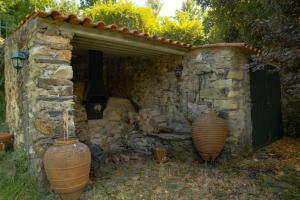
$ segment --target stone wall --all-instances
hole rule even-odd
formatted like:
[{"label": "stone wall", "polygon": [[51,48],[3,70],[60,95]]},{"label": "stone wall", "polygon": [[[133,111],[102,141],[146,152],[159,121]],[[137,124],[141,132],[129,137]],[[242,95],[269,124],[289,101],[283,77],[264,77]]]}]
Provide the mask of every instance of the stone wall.
[{"label": "stone wall", "polygon": [[[53,138],[60,137],[64,133],[63,126],[63,112],[69,112],[69,118],[67,122],[70,135],[74,135],[75,130],[73,116],[74,111],[73,104],[73,84],[71,80],[73,75],[72,67],[70,66],[72,46],[69,44],[72,38],[72,34],[61,30],[56,27],[52,27],[49,25],[39,24],[34,20],[29,20],[27,25],[22,26],[14,35],[10,36],[6,42],[5,63],[6,90],[7,114],[7,121],[9,125],[10,131],[15,137],[15,147],[20,148],[25,147],[28,153],[31,169],[35,174],[41,183],[45,183],[42,160],[45,150],[53,143]],[[10,56],[17,48],[29,51],[29,57],[27,65],[18,71],[13,68],[11,63]]]},{"label": "stone wall", "polygon": [[5,59],[4,57],[5,65],[5,81],[6,115],[6,121],[9,125],[10,133],[14,135],[14,139],[15,147],[22,148],[20,147],[25,147],[25,142],[28,151],[28,137],[24,137],[28,135],[28,131],[27,126],[29,117],[28,112],[28,108],[27,103],[28,95],[25,91],[26,87],[26,83],[28,80],[29,67],[25,66],[22,70],[18,71],[13,68],[11,57],[12,53],[18,49],[24,50],[28,50],[28,43],[29,39],[32,35],[36,29],[36,22],[32,21],[27,23],[27,27],[22,27],[19,31],[15,33],[10,37],[6,38],[5,45]]},{"label": "stone wall", "polygon": [[236,155],[240,153],[244,150],[251,150],[252,146],[252,139],[251,110],[250,87],[248,70],[244,69],[247,62],[247,55],[234,48],[224,48],[211,48],[195,50],[188,60],[184,69],[181,85],[181,90],[183,95],[181,105],[185,105],[182,108],[190,122],[193,122],[201,112],[209,110],[215,110],[219,112],[219,116],[228,120],[229,132],[225,147],[225,152],[228,152],[227,155]]},{"label": "stone wall", "polygon": [[[227,155],[234,155],[241,151],[241,148],[251,149],[251,130],[250,96],[249,77],[248,72],[243,67],[247,62],[247,56],[236,49],[232,48],[215,48],[213,49],[202,49],[191,52],[189,56],[183,59],[181,57],[167,56],[152,58],[124,58],[111,60],[107,62],[107,84],[112,96],[127,98],[131,100],[140,110],[147,109],[160,111],[167,119],[167,127],[171,132],[182,133],[190,133],[192,122],[203,112],[210,110],[215,110],[219,112],[220,116],[228,120],[229,128],[229,135],[226,146]],[[183,61],[184,69],[181,79],[177,79],[174,72],[176,65],[181,63]]]}]

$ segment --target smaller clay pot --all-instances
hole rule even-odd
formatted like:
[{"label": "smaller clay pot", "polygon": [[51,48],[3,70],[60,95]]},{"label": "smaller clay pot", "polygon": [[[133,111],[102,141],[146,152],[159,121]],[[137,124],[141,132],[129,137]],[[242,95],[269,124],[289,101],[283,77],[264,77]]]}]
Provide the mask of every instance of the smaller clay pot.
[{"label": "smaller clay pot", "polygon": [[7,147],[12,141],[12,135],[8,133],[0,133],[0,151],[5,151]]},{"label": "smaller clay pot", "polygon": [[157,163],[163,163],[167,161],[167,153],[166,149],[157,147],[158,148],[154,148],[153,151],[154,159],[155,159]]}]

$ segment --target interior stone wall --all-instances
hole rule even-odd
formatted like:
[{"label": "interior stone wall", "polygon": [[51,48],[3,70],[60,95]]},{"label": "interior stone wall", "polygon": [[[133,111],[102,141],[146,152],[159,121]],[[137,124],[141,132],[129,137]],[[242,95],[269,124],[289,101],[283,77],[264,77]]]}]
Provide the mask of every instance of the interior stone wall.
[{"label": "interior stone wall", "polygon": [[[218,111],[220,116],[228,120],[229,130],[229,136],[226,143],[226,155],[237,155],[242,151],[241,148],[247,150],[251,149],[251,119],[249,78],[248,71],[243,67],[247,62],[247,55],[234,48],[212,48],[192,51],[189,56],[184,58],[172,56],[166,56],[151,58],[128,58],[112,59],[107,62],[107,85],[112,96],[127,98],[131,100],[138,109],[157,109],[167,117],[167,126],[175,132],[190,132],[192,123],[202,112],[213,110]],[[177,79],[174,72],[176,65],[182,63],[184,67],[183,73],[181,78]]]},{"label": "interior stone wall", "polygon": [[107,86],[112,96],[127,98],[136,106],[138,110],[148,108],[158,108],[167,118],[169,125],[173,127],[179,126],[182,124],[190,125],[184,114],[181,103],[182,94],[182,90],[180,89],[181,81],[176,78],[175,73],[176,64],[180,64],[184,61],[182,57],[174,56],[159,56],[161,57],[143,58],[124,58],[107,60],[106,64],[107,78]]},{"label": "interior stone wall", "polygon": [[[24,26],[7,39],[5,57],[5,76],[7,121],[9,126],[10,132],[15,136],[15,148],[24,148],[28,154],[30,164],[30,168],[40,183],[46,183],[42,159],[47,148],[53,143],[53,139],[62,136],[64,132],[63,125],[63,113],[68,111],[68,119],[66,122],[69,127],[69,134],[74,135],[75,130],[73,116],[74,112],[73,87],[72,79],[73,73],[70,63],[72,55],[70,41],[73,35],[54,26],[39,23],[35,20],[30,20]],[[10,59],[11,53],[18,49],[29,51],[28,63],[18,71],[13,68]]]}]

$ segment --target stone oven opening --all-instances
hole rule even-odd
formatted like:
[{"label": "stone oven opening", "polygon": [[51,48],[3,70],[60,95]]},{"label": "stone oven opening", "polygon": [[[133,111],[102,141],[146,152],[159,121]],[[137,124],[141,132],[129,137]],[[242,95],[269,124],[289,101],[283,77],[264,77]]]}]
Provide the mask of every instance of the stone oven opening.
[{"label": "stone oven opening", "polygon": [[91,50],[82,50],[80,51],[74,51],[72,58],[71,63],[73,67],[74,74],[73,78],[74,86],[74,94],[79,102],[82,104],[85,109],[86,115],[88,120],[101,119],[103,114],[104,109],[106,105],[107,99],[107,92],[104,84],[103,63],[103,52],[99,51]]},{"label": "stone oven opening", "polygon": [[101,119],[103,114],[103,111],[105,107],[107,98],[106,90],[104,86],[103,71],[103,53],[98,51],[90,50],[88,52],[88,64],[87,62],[88,68],[88,80],[85,87],[83,103],[85,104],[85,106],[87,114],[87,119]]}]

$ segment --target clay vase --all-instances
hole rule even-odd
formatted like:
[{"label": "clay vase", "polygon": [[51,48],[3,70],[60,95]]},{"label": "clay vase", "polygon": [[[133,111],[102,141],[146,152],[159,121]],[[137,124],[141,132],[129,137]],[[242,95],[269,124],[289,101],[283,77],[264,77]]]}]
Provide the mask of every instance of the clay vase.
[{"label": "clay vase", "polygon": [[154,148],[153,150],[153,154],[154,158],[157,163],[163,163],[167,161],[167,153],[166,149],[160,148],[156,147],[158,148]]},{"label": "clay vase", "polygon": [[55,140],[54,145],[49,148],[46,152],[44,156],[44,166],[46,173],[48,179],[53,190],[61,196],[65,200],[74,200],[79,199],[81,194],[83,191],[89,180],[89,176],[91,161],[91,154],[89,148],[84,144],[78,141],[78,139],[70,139],[66,140],[61,139]]},{"label": "clay vase", "polygon": [[216,112],[208,112],[203,114],[193,123],[192,128],[192,136],[193,142],[201,157],[206,161],[214,161],[216,158],[220,153],[224,147],[225,142],[228,132],[227,124],[225,120],[218,117]]},{"label": "clay vase", "polygon": [[7,147],[12,141],[12,135],[11,135],[8,133],[0,133],[0,151],[5,151]]}]

